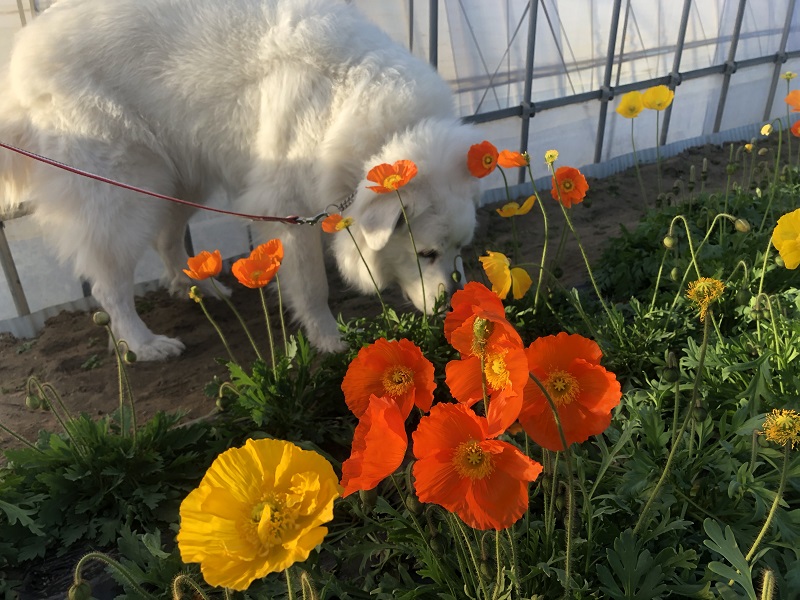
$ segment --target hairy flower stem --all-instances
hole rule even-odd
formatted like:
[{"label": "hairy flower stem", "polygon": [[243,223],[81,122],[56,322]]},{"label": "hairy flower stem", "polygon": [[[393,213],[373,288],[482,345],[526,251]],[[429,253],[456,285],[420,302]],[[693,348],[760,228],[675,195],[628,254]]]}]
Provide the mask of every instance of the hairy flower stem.
[{"label": "hairy flower stem", "polygon": [[15,438],[16,440],[25,445],[31,449],[38,451],[40,453],[44,454],[44,452],[38,448],[32,443],[28,440],[4,425],[0,422],[0,430],[1,430]]},{"label": "hairy flower stem", "polygon": [[[232,311],[239,322],[245,333],[259,360],[263,361],[263,358],[244,320],[239,312],[228,297],[220,292],[220,291],[213,279],[210,280],[218,296],[225,301]],[[233,362],[240,364],[234,358]],[[206,310],[206,314],[208,317],[208,313]],[[230,350],[228,348],[229,354],[230,354]],[[227,349],[227,343],[225,343]]]},{"label": "hairy flower stem", "polygon": [[[442,565],[439,560],[439,555],[430,545],[430,540],[426,535],[423,527],[413,512],[409,510],[408,513],[420,538],[425,544],[429,554],[435,561],[437,570],[447,582],[447,585],[453,597],[456,597],[455,591],[451,585],[450,578],[444,575],[444,570]],[[404,498],[404,494],[393,472],[389,477],[395,488],[401,501],[405,504]],[[410,474],[407,482],[410,489],[412,484],[408,482],[410,479]]]},{"label": "hairy flower stem", "polygon": [[634,133],[634,119],[630,119],[631,123],[631,142],[633,154],[635,168],[642,196],[642,202],[646,204],[647,200],[647,196],[645,187],[642,176],[640,171],[640,167],[636,149]]},{"label": "hairy flower stem", "polygon": [[790,461],[789,456],[792,444],[788,442],[784,447],[784,460],[778,489],[765,522],[747,554],[744,559],[748,562],[752,559],[770,526],[782,498],[787,479]]},{"label": "hairy flower stem", "polygon": [[264,314],[269,345],[270,351],[273,375],[276,375],[276,361],[274,343],[269,314],[264,291],[263,287],[259,287],[259,293]]},{"label": "hairy flower stem", "polygon": [[693,417],[693,408],[699,393],[699,389],[703,376],[704,365],[709,339],[711,309],[709,309],[704,321],[703,336],[691,398],[687,408],[687,412],[680,429],[674,436],[675,442],[673,443],[660,477],[641,512],[633,531],[635,536],[644,523],[650,509],[667,478],[673,461],[682,439],[683,434]]},{"label": "hairy flower stem", "polygon": [[[756,296],[757,302],[762,297],[764,280],[767,268],[767,264],[772,245],[771,239],[769,239],[764,254],[761,273],[759,281],[758,291]],[[757,338],[760,343],[761,339],[761,321],[759,318],[756,322],[757,332]]]},{"label": "hairy flower stem", "polygon": [[549,231],[547,215],[543,204],[536,188],[532,172],[529,163],[527,168],[534,194],[536,198],[536,203],[539,207],[542,214],[543,222],[543,245],[538,277],[534,300],[534,312],[537,310],[539,297],[545,269],[545,264],[549,238]]},{"label": "hairy flower stem", "polygon": [[[220,338],[227,352],[231,362],[239,364],[231,350],[225,337],[216,321],[213,318],[208,311],[198,291],[195,295],[190,294],[200,306],[204,313],[207,319],[215,330]],[[217,289],[218,295],[223,296]]]},{"label": "hairy flower stem", "polygon": [[663,253],[656,280],[653,289],[653,297],[652,295],[649,311],[653,311],[657,297],[664,266],[669,250],[665,249]]},{"label": "hairy flower stem", "polygon": [[767,218],[771,212],[771,207],[774,200],[779,175],[780,165],[780,159],[782,140],[782,125],[779,118],[771,123],[778,123],[778,145],[776,154],[774,174],[772,184],[770,187],[770,195],[758,232],[762,232],[765,226]]},{"label": "hairy flower stem", "polygon": [[[513,245],[513,259],[514,263],[518,263],[519,245],[518,234],[516,226],[516,222],[514,217],[511,218]],[[500,173],[503,179],[507,202],[511,200],[507,178],[503,168],[498,166],[497,169]]]},{"label": "hairy flower stem", "polygon": [[287,592],[287,596],[288,600],[294,600],[295,598],[291,575],[290,570],[291,572],[291,567],[287,567],[284,571],[286,582]]},{"label": "hairy flower stem", "polygon": [[208,596],[197,582],[187,574],[181,573],[174,578],[172,582],[172,600],[181,600],[183,596],[182,590],[182,586],[190,587],[193,594],[194,599],[210,600]]},{"label": "hairy flower stem", "polygon": [[131,574],[122,564],[103,553],[97,552],[90,552],[82,557],[77,563],[74,570],[74,576],[73,580],[75,586],[79,585],[83,580],[81,574],[84,565],[91,560],[95,560],[103,563],[118,573],[127,583],[133,590],[138,598],[142,600],[157,600],[156,596],[149,593],[142,588]]},{"label": "hairy flower stem", "polygon": [[135,402],[133,391],[127,372],[124,366],[124,360],[120,348],[123,343],[127,348],[127,344],[124,340],[118,341],[115,337],[109,325],[105,327],[114,347],[115,356],[117,365],[119,388],[120,421],[122,436],[125,437],[126,433],[124,406],[124,399],[127,396],[131,411],[132,443],[134,448],[136,446],[137,436],[137,428]]},{"label": "hairy flower stem", "polygon": [[423,304],[423,321],[426,331],[429,332],[429,327],[427,311],[427,302],[424,284],[424,279],[418,253],[410,223],[405,206],[402,200],[400,193],[396,190],[397,195],[400,203],[402,213],[408,230],[409,236],[415,256],[420,278]]},{"label": "hairy flower stem", "polygon": [[284,347],[284,356],[289,354],[287,334],[285,321],[283,308],[282,295],[280,283],[279,278],[276,272],[275,277],[278,299],[278,304],[279,314],[281,325],[282,336]]},{"label": "hairy flower stem", "polygon": [[480,572],[480,567],[463,523],[461,521],[457,516],[451,514],[449,519],[451,522],[451,529],[453,529],[452,524],[455,523],[455,529],[460,533],[473,566],[474,570],[473,574],[478,583],[484,599],[489,600],[490,596],[487,589]]},{"label": "hairy flower stem", "polygon": [[[27,392],[29,396],[34,389],[43,403],[48,407],[71,441],[76,452],[81,459],[86,458],[84,440],[78,439],[77,433],[72,426],[72,418],[65,406],[58,392],[48,383],[42,384],[36,377],[30,376],[27,382]],[[64,411],[63,417],[59,411]],[[55,397],[55,402],[51,399]]]},{"label": "hairy flower stem", "polygon": [[660,145],[659,141],[660,119],[660,111],[656,111],[656,143],[655,145],[657,161],[657,187],[659,196],[662,192],[662,181],[661,164]]},{"label": "hairy flower stem", "polygon": [[368,275],[375,289],[377,296],[382,307],[382,313],[387,325],[387,333],[393,329],[389,317],[388,310],[380,293],[380,289],[377,284],[367,262],[364,257],[349,227],[345,228],[353,243],[358,253],[362,263],[364,265]]},{"label": "hairy flower stem", "polygon": [[[734,155],[734,145],[731,143],[730,148],[729,157],[726,182],[723,213],[728,213],[728,203],[731,179],[732,179],[731,166],[733,165]],[[724,238],[724,230],[720,227],[719,234],[719,243],[721,246]]]},{"label": "hairy flower stem", "polygon": [[617,327],[616,322],[608,306],[602,296],[591,269],[590,263],[587,257],[576,229],[574,227],[566,209],[561,204],[561,208],[568,226],[578,244],[579,250],[586,266],[589,277],[597,297],[608,317],[610,322],[621,341],[622,335]]},{"label": "hairy flower stem", "polygon": [[567,477],[568,495],[566,508],[565,533],[566,537],[565,548],[565,583],[564,581],[565,593],[564,598],[566,599],[571,597],[570,591],[572,586],[571,581],[571,569],[572,563],[571,550],[573,535],[574,494],[573,471],[573,466],[571,454],[564,434],[563,429],[556,405],[552,399],[549,392],[544,385],[533,373],[529,373],[530,379],[537,385],[547,401],[550,407],[559,432],[560,439],[564,449],[564,453],[567,469]]}]

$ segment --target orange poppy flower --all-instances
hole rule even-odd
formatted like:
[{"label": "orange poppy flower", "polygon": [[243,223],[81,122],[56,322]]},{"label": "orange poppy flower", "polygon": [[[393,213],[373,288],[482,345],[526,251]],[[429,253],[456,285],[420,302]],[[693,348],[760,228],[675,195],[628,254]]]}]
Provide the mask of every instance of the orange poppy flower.
[{"label": "orange poppy flower", "polygon": [[371,490],[399,468],[405,456],[408,444],[404,418],[396,402],[389,398],[372,395],[369,399],[367,408],[360,418],[354,433],[351,455],[342,465],[342,475],[341,484],[344,489],[343,498],[358,490]]},{"label": "orange poppy flower", "polygon": [[[526,350],[530,371],[544,386],[556,406],[567,444],[583,442],[591,436],[601,434],[610,425],[612,409],[619,404],[621,397],[621,387],[615,376],[599,364],[602,354],[598,345],[593,341],[577,334],[561,334],[538,338]],[[547,400],[537,385],[531,380],[525,387],[523,405],[518,420],[531,439],[544,448],[555,451],[564,450],[555,420]]]},{"label": "orange poppy flower", "polygon": [[784,100],[786,104],[790,106],[793,112],[800,112],[800,90],[791,90],[787,95]]},{"label": "orange poppy flower", "polygon": [[262,288],[268,284],[273,278],[280,267],[280,262],[276,260],[253,258],[238,259],[232,266],[232,273],[241,284],[249,288],[254,289]]},{"label": "orange poppy flower", "polygon": [[349,365],[341,386],[348,407],[359,419],[368,408],[370,396],[387,397],[396,402],[404,419],[407,418],[415,404],[423,411],[428,411],[431,406],[436,385],[434,381],[434,368],[414,343],[405,339],[391,341],[381,338],[372,344],[361,349],[356,357]]},{"label": "orange poppy flower", "polygon": [[275,238],[265,243],[260,245],[253,249],[250,255],[250,258],[256,260],[273,260],[280,264],[284,257],[284,251],[282,243],[280,239]]},{"label": "orange poppy flower", "polygon": [[413,435],[413,452],[417,459],[413,467],[416,493],[420,501],[438,504],[457,515],[469,526],[482,530],[507,528],[520,519],[529,507],[527,483],[536,479],[542,471],[541,465],[527,457],[511,444],[490,438],[486,420],[478,416],[465,405],[441,403],[433,406],[429,415],[423,417]]},{"label": "orange poppy flower", "polygon": [[471,146],[468,152],[467,161],[467,166],[469,171],[474,177],[481,178],[485,177],[495,170],[499,155],[497,148],[487,140]]},{"label": "orange poppy flower", "polygon": [[459,360],[450,361],[446,366],[446,382],[454,399],[470,407],[484,397],[484,385],[488,400],[486,412],[490,436],[495,437],[501,434],[518,418],[523,403],[523,391],[529,379],[528,362],[524,349],[520,346],[516,347],[492,346],[483,357],[483,371],[481,367],[481,357],[472,356]]},{"label": "orange poppy flower", "polygon": [[505,310],[498,296],[479,282],[470,282],[462,289],[455,292],[451,299],[452,310],[445,316],[444,331],[447,341],[464,356],[479,356],[486,353],[489,348],[502,346],[507,347],[522,347],[522,339],[505,317]]},{"label": "orange poppy flower", "polygon": [[529,160],[526,154],[523,154],[515,151],[505,150],[501,150],[496,161],[499,167],[506,168],[523,167],[529,165]]},{"label": "orange poppy flower", "polygon": [[366,178],[379,185],[371,186],[367,186],[367,188],[377,193],[389,193],[395,191],[409,182],[417,173],[417,166],[411,160],[400,160],[391,165],[384,163],[378,165],[369,171]]},{"label": "orange poppy flower", "polygon": [[568,208],[575,204],[582,202],[589,187],[583,174],[577,169],[566,166],[557,168],[553,181],[553,186],[551,192],[553,199],[560,201],[564,207]]},{"label": "orange poppy flower", "polygon": [[790,130],[791,134],[795,136],[796,137],[800,137],[800,120],[795,122],[791,125]]},{"label": "orange poppy flower", "polygon": [[327,233],[335,233],[350,226],[353,222],[353,218],[351,217],[344,218],[341,214],[336,213],[328,216],[322,221],[321,226],[322,230]]},{"label": "orange poppy flower", "polygon": [[222,267],[222,260],[220,250],[216,250],[212,252],[202,251],[194,257],[187,258],[188,269],[183,269],[183,272],[192,279],[197,280],[202,280],[217,276],[220,272]]}]

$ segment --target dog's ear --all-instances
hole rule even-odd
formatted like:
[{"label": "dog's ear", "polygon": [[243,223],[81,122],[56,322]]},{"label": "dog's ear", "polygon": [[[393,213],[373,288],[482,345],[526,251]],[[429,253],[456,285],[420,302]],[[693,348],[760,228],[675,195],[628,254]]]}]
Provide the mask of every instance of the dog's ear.
[{"label": "dog's ear", "polygon": [[390,195],[373,197],[369,201],[355,218],[355,223],[360,229],[369,248],[375,251],[381,250],[388,242],[390,237],[394,231],[401,216],[401,208],[399,200]]}]

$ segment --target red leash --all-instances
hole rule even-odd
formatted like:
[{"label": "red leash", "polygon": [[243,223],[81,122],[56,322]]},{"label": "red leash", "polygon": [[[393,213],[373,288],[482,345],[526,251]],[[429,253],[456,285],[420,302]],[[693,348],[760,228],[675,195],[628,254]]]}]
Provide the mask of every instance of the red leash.
[{"label": "red leash", "polygon": [[321,219],[326,217],[328,213],[322,213],[314,217],[302,217],[296,216],[280,217],[246,214],[207,206],[161,194],[124,183],[85,171],[45,157],[1,142],[0,147],[4,148],[30,158],[75,174],[109,184],[118,187],[164,200],[198,209],[244,218],[255,221],[262,221],[281,222],[291,224],[307,224],[314,225]]}]

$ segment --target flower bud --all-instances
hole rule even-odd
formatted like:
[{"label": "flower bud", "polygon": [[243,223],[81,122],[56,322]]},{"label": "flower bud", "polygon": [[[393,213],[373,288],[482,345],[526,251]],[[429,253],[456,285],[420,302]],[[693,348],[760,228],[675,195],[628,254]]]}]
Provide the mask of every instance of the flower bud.
[{"label": "flower bud", "polygon": [[692,410],[692,416],[696,421],[701,422],[705,420],[707,416],[707,409],[702,406],[695,406]]},{"label": "flower bud", "polygon": [[774,260],[775,264],[779,267],[784,267],[785,265],[784,259],[781,256],[777,255]]},{"label": "flower bud", "polygon": [[92,319],[95,325],[102,327],[108,326],[110,322],[110,317],[107,312],[102,311],[98,311],[93,314]]},{"label": "flower bud", "polygon": [[124,354],[123,358],[124,362],[128,364],[132,364],[136,362],[137,358],[136,354],[133,351],[129,350]]},{"label": "flower bud", "polygon": [[90,584],[84,580],[81,581],[72,585],[69,589],[67,598],[70,600],[93,600],[92,592]]},{"label": "flower bud", "polygon": [[678,369],[673,367],[667,367],[663,369],[662,376],[665,382],[669,383],[673,383],[677,382],[680,378],[680,373]]},{"label": "flower bud", "polygon": [[708,175],[708,159],[704,158],[702,164],[701,175],[701,179],[704,183],[707,179]]},{"label": "flower bud", "polygon": [[664,237],[662,241],[664,246],[668,249],[672,249],[676,247],[677,245],[677,240],[674,236],[668,235]]},{"label": "flower bud", "polygon": [[378,493],[376,488],[369,490],[359,490],[359,497],[361,501],[362,508],[366,511],[370,511],[375,508],[377,503]]},{"label": "flower bud", "polygon": [[757,153],[759,157],[760,156],[762,157],[765,156],[769,151],[769,149],[767,148],[760,148]]},{"label": "flower bud", "polygon": [[673,268],[670,272],[670,279],[673,281],[679,281],[681,277],[681,272],[679,268],[677,267],[673,267]]},{"label": "flower bud", "polygon": [[563,269],[559,266],[555,266],[552,271],[553,275],[556,279],[560,279],[563,275]]},{"label": "flower bud", "polygon": [[28,409],[33,410],[38,410],[41,406],[41,401],[38,396],[29,394],[25,399],[25,404]]},{"label": "flower bud", "polygon": [[405,504],[408,509],[412,514],[416,515],[420,515],[424,507],[415,494],[409,493],[405,499]]},{"label": "flower bud", "polygon": [[201,303],[203,298],[202,294],[197,286],[191,286],[189,293],[189,297],[197,303]]},{"label": "flower bud", "polygon": [[737,218],[734,223],[734,226],[737,232],[742,233],[746,233],[750,232],[751,228],[750,223],[746,220],[741,218]]},{"label": "flower bud", "polygon": [[741,287],[737,292],[735,296],[735,301],[738,306],[748,306],[752,295],[746,287]]}]

